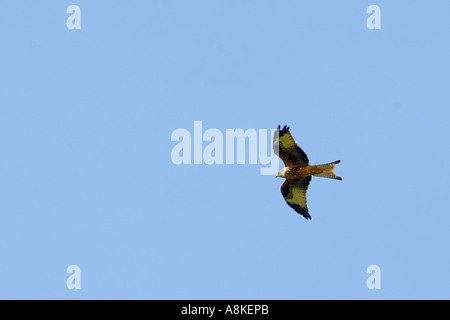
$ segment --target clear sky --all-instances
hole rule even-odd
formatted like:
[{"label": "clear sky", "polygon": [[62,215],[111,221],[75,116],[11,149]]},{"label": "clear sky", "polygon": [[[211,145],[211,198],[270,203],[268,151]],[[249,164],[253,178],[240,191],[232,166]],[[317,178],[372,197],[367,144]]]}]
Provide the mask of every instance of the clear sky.
[{"label": "clear sky", "polygon": [[[218,1],[75,1],[10,1],[0,4],[0,298],[38,299],[413,299],[450,298],[450,218],[448,204],[450,186],[449,109],[450,35],[449,1]],[[342,160],[335,171],[344,181],[313,178],[307,195],[312,220],[308,221],[287,206],[279,190],[283,179],[260,175],[261,164],[175,165],[171,159],[171,133],[179,127],[192,131],[196,120],[202,121],[203,129],[270,129],[286,124],[313,164]],[[74,3],[81,8],[81,30],[68,30],[66,8]],[[67,266],[76,264],[81,270],[81,290],[66,288]],[[368,5],[381,7],[381,30],[369,30],[366,25]],[[381,267],[381,289],[369,290],[366,285],[369,265]]]}]

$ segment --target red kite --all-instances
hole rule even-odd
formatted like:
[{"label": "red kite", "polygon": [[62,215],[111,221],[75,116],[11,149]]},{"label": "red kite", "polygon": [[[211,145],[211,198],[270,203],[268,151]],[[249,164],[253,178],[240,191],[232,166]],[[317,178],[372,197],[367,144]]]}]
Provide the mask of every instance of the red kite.
[{"label": "red kite", "polygon": [[297,212],[302,215],[307,219],[311,219],[307,206],[306,193],[312,176],[323,177],[342,180],[342,178],[334,174],[333,170],[336,164],[340,163],[340,160],[331,163],[320,165],[309,165],[309,159],[305,153],[295,142],[289,131],[289,127],[285,125],[280,131],[280,125],[274,135],[273,148],[275,153],[283,160],[285,167],[277,173],[276,177],[281,177],[286,179],[281,186],[281,192],[287,204]]}]

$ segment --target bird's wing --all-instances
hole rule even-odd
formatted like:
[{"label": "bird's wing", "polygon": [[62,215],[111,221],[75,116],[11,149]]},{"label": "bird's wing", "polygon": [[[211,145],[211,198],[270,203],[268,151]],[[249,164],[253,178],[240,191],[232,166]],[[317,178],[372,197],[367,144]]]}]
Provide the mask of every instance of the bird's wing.
[{"label": "bird's wing", "polygon": [[311,180],[311,176],[310,176],[299,179],[286,179],[281,186],[281,191],[284,198],[288,205],[292,208],[298,213],[302,215],[307,219],[312,219],[308,212],[306,194],[309,184]]},{"label": "bird's wing", "polygon": [[285,125],[280,131],[280,125],[274,135],[273,143],[273,147],[274,153],[278,155],[284,162],[285,166],[289,166],[293,164],[296,164],[305,166],[309,165],[309,160],[307,156],[303,150],[298,146],[291,135],[289,131],[289,127]]}]

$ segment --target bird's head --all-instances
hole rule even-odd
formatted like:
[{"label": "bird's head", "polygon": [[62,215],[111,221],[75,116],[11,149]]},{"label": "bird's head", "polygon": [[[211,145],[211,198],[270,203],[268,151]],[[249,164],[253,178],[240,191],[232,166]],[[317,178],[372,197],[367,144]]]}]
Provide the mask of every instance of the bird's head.
[{"label": "bird's head", "polygon": [[285,178],[286,176],[285,177],[286,172],[286,168],[283,168],[283,169],[279,171],[276,175],[276,177],[278,177]]}]

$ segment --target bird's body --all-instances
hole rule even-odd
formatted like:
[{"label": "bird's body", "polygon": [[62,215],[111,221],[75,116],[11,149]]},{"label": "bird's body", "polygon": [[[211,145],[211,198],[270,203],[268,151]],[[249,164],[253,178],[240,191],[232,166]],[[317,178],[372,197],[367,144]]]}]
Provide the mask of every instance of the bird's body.
[{"label": "bird's body", "polygon": [[309,165],[309,159],[302,149],[296,144],[289,131],[289,127],[285,126],[280,131],[280,125],[275,133],[273,145],[274,151],[283,160],[285,167],[277,173],[276,177],[281,177],[287,179],[281,186],[281,192],[287,203],[291,207],[297,212],[302,215],[307,219],[311,219],[306,203],[306,193],[312,176],[324,177],[341,180],[342,178],[334,174],[333,170],[336,164],[340,163],[340,160],[334,162],[321,165]]},{"label": "bird's body", "polygon": [[341,178],[334,175],[332,171],[335,165],[339,163],[339,161],[324,165],[311,165],[305,166],[296,164],[283,168],[277,175],[277,177],[282,177],[288,179],[299,179],[304,178],[310,176],[324,176],[325,174],[329,175],[333,175],[335,179],[341,180]]}]

